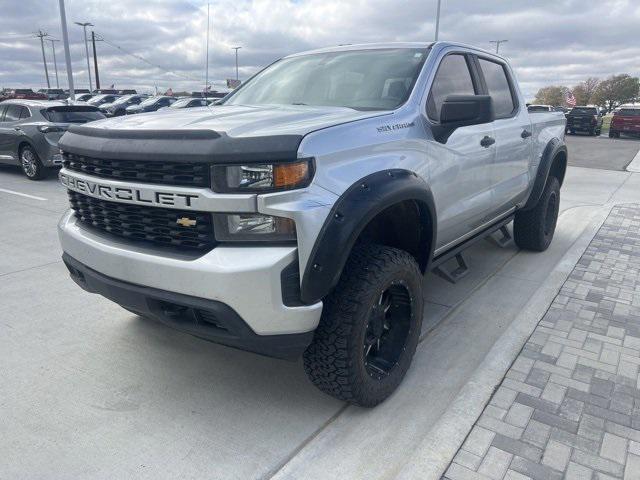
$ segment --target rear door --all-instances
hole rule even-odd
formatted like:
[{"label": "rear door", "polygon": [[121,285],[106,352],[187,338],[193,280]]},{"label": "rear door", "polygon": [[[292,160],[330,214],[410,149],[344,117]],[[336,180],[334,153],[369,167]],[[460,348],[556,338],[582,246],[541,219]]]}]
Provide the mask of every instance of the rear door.
[{"label": "rear door", "polygon": [[[436,253],[440,253],[462,240],[486,221],[492,207],[490,173],[495,154],[495,146],[485,139],[493,139],[493,127],[491,123],[457,128],[444,144],[434,140],[429,142],[427,154],[430,158],[438,160],[430,163],[430,183],[435,202],[438,221]],[[453,51],[448,53],[441,59],[427,98],[426,119],[430,124],[438,124],[443,101],[450,95],[478,95],[481,89],[471,56],[465,53]]]},{"label": "rear door", "polygon": [[521,199],[528,190],[533,147],[531,118],[525,106],[519,104],[519,98],[511,71],[506,64],[494,58],[478,56],[476,60],[484,87],[493,100],[495,119],[493,125],[496,144],[496,155],[491,171],[491,176],[494,210],[497,216],[512,209]]},{"label": "rear door", "polygon": [[21,134],[20,128],[18,123],[22,114],[23,106],[17,104],[11,103],[2,106],[4,111],[0,110],[0,159],[5,163],[9,163],[13,164],[17,162],[17,139]]}]

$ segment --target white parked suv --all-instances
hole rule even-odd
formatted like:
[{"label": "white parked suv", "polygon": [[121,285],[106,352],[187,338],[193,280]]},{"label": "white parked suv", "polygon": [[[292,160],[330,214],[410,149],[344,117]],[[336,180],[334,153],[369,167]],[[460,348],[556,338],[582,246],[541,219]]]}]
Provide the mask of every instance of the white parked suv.
[{"label": "white parked suv", "polygon": [[[85,290],[101,294],[133,312],[156,319],[201,338],[271,356],[293,358],[302,354],[309,378],[320,389],[337,398],[367,407],[380,403],[397,388],[410,365],[419,339],[423,314],[423,276],[434,269],[454,282],[464,266],[459,252],[514,220],[514,240],[520,247],[542,252],[553,238],[567,159],[564,116],[553,113],[530,115],[506,59],[464,44],[441,42],[341,46],[287,56],[264,69],[215,106],[154,113],[105,120],[71,128],[60,141],[65,163],[59,177],[68,190],[71,207],[58,224],[64,259],[74,280]],[[447,274],[444,263],[456,257],[461,267]]]}]

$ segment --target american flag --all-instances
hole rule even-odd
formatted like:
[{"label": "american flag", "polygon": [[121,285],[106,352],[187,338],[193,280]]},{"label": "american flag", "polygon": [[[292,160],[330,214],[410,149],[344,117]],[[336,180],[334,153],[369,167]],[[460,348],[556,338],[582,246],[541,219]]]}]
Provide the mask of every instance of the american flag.
[{"label": "american flag", "polygon": [[568,91],[566,95],[566,102],[569,106],[574,107],[576,106],[576,101],[575,97],[571,91]]}]

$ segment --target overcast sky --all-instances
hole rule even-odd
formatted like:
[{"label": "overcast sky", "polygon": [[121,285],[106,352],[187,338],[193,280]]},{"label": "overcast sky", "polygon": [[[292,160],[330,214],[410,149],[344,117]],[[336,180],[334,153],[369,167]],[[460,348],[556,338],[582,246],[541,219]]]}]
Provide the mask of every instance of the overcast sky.
[{"label": "overcast sky", "polygon": [[[572,85],[590,76],[604,77],[620,73],[640,74],[640,0],[442,0],[441,40],[455,40],[491,49],[490,40],[509,39],[500,49],[513,63],[526,96],[531,99],[539,87],[550,84]],[[240,79],[244,78],[283,55],[307,49],[338,44],[386,41],[431,41],[434,35],[436,0],[211,0],[210,77],[220,86],[225,78],[235,78],[234,46],[240,46]],[[82,29],[73,21],[92,22],[96,32],[106,40],[97,44],[102,85],[143,89],[198,90],[204,82],[206,23],[206,0],[66,0],[75,86],[87,88],[88,80]],[[40,29],[61,40],[58,0],[0,0],[0,87],[46,87],[39,40],[29,35]],[[60,87],[67,88],[62,44],[56,42]],[[53,88],[55,83],[51,44],[46,42],[46,51]],[[136,55],[161,68],[156,68],[114,46]]]}]

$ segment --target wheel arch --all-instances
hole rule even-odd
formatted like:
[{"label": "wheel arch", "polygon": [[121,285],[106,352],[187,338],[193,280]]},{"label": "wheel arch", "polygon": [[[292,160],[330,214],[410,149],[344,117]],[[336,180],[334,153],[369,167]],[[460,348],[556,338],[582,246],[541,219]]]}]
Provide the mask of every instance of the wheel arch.
[{"label": "wheel arch", "polygon": [[359,180],[346,190],[336,202],[328,216],[314,244],[301,281],[301,297],[304,303],[314,303],[325,297],[337,284],[345,264],[354,245],[361,240],[368,240],[406,250],[415,258],[422,272],[426,272],[432,259],[436,238],[436,212],[432,193],[427,184],[413,172],[401,169],[391,169],[374,173]]},{"label": "wheel arch", "polygon": [[16,152],[17,154],[18,162],[20,162],[20,156],[23,148],[26,146],[30,147],[33,151],[37,154],[36,150],[33,144],[29,141],[23,138],[24,139],[20,139],[17,143],[17,148]]},{"label": "wheel arch", "polygon": [[564,142],[556,137],[549,141],[544,150],[537,171],[533,186],[528,199],[522,210],[528,210],[532,208],[536,205],[542,194],[548,178],[552,176],[558,179],[561,187],[566,173],[568,157],[568,151]]}]

